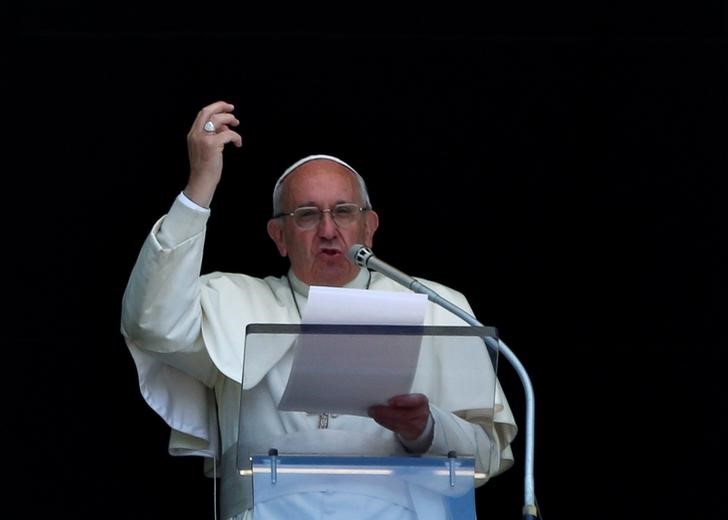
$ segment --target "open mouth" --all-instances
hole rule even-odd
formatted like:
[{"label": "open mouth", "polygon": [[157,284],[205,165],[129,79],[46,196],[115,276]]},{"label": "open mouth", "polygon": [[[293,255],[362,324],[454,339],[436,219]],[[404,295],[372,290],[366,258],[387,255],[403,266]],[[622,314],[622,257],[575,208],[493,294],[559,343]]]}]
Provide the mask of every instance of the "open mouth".
[{"label": "open mouth", "polygon": [[327,248],[323,248],[322,250],[321,248],[321,253],[326,256],[335,256],[341,254],[341,252],[337,249]]}]

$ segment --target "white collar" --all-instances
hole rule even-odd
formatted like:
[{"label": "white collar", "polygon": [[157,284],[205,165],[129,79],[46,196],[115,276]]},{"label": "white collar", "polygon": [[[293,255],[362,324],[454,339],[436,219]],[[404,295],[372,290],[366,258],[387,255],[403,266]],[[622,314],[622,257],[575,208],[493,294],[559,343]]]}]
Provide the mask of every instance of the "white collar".
[{"label": "white collar", "polygon": [[[368,289],[370,278],[370,272],[364,268],[360,268],[359,272],[356,277],[342,287],[348,288],[365,289]],[[295,292],[304,297],[307,297],[310,286],[299,280],[290,268],[287,275],[291,283],[291,286]]]}]

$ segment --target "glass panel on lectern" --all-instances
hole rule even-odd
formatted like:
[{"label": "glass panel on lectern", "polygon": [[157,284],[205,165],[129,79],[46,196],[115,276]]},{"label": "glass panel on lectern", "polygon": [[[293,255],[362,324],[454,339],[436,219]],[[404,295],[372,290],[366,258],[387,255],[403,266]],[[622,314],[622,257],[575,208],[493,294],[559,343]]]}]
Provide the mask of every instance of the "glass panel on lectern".
[{"label": "glass panel on lectern", "polygon": [[[326,474],[325,487],[356,492],[370,485],[380,486],[382,497],[399,488],[390,482],[404,476],[409,495],[416,494],[424,480],[430,483],[424,489],[447,489],[453,497],[468,493],[467,480],[472,494],[472,477],[487,477],[493,447],[485,434],[468,423],[489,423],[496,411],[497,367],[498,353],[486,345],[484,337],[498,338],[493,327],[455,327],[252,324],[247,327],[244,349],[237,454],[237,469],[252,487],[254,469],[257,476],[273,454],[276,464],[292,464],[296,471],[285,470],[273,485],[278,485],[273,495],[283,493],[282,486],[290,485],[302,490],[315,489]],[[435,423],[435,436],[429,450],[419,455],[408,451],[394,434],[368,417],[366,409],[401,394],[423,394],[427,396]],[[465,480],[460,468],[455,486],[451,486],[452,474],[441,469],[472,460]],[[349,478],[362,468],[388,470],[387,477],[377,484],[373,478],[378,472],[365,472],[366,477]],[[260,488],[262,482],[271,483],[269,469],[267,475],[250,493],[258,498],[272,494]]]}]

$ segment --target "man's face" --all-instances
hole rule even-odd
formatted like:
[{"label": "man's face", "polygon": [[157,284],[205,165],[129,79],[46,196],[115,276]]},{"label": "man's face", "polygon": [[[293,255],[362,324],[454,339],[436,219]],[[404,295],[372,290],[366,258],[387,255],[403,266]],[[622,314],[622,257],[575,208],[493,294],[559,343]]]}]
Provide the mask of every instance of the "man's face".
[{"label": "man's face", "polygon": [[[282,256],[288,256],[294,273],[301,281],[310,285],[341,286],[352,280],[359,272],[359,268],[347,260],[346,253],[351,246],[358,243],[371,247],[373,235],[378,225],[378,215],[370,210],[358,214],[352,223],[345,227],[338,226],[328,212],[323,214],[317,226],[310,229],[302,229],[288,216],[269,220],[268,231]],[[315,206],[323,211],[342,203],[355,203],[359,206],[364,206],[355,176],[347,168],[333,161],[320,159],[310,161],[300,166],[285,179],[282,206],[283,211],[290,212],[305,206]]]}]

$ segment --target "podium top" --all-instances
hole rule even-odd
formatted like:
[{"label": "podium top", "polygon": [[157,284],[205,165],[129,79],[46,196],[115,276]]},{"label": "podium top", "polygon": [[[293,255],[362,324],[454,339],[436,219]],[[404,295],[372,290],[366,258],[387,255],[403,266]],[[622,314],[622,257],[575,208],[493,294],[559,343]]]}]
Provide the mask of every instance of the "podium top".
[{"label": "podium top", "polygon": [[247,325],[245,332],[246,336],[253,334],[343,334],[394,335],[444,336],[489,337],[497,339],[498,333],[496,327],[486,326],[430,326],[408,325],[373,325],[351,324],[289,324],[253,323]]}]

